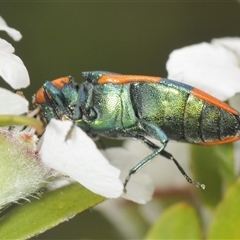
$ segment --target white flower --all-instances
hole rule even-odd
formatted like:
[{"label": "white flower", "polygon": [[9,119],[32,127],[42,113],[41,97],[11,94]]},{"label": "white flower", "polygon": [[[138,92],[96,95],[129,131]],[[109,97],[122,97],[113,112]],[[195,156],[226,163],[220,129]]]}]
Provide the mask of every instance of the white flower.
[{"label": "white flower", "polygon": [[[224,37],[226,38],[214,39],[209,43],[202,43],[189,46],[179,49],[173,51],[170,55],[166,65],[168,72],[168,78],[171,79],[186,83],[202,90],[210,94],[223,101],[228,100],[233,107],[240,111],[239,100],[239,96],[235,94],[240,92],[240,37]],[[236,176],[240,170],[240,164],[239,160],[240,152],[240,141],[234,142],[235,148],[235,166]]]},{"label": "white flower", "polygon": [[[28,72],[25,66],[20,58],[13,54],[14,53],[14,49],[12,45],[6,41],[0,38],[0,75],[12,88],[17,89],[24,88],[28,86],[30,82]],[[28,101],[18,95],[13,93],[6,89],[0,88],[0,95],[4,100],[0,102],[0,110],[1,114],[5,115],[14,114],[22,114],[28,112]],[[0,16],[0,29],[5,31],[12,37],[16,40],[20,40],[21,36],[20,32],[12,28],[8,27],[5,21]]]},{"label": "white flower", "polygon": [[6,41],[2,39],[0,39],[0,75],[12,88],[17,89],[24,88],[28,86],[30,82],[28,72],[25,66],[20,58],[14,54],[13,55],[14,49],[11,44],[10,44]]},{"label": "white flower", "polygon": [[66,140],[67,133],[73,124],[69,121],[65,121],[63,122],[58,120],[52,119],[48,125],[42,140],[43,140],[39,153],[44,164],[53,169],[77,181],[87,188],[96,193],[109,198],[115,198],[120,196],[123,190],[123,186],[119,178],[120,170],[112,166],[104,157],[97,148],[93,141],[79,128],[75,126],[70,138]]},{"label": "white flower", "polygon": [[[12,45],[6,41],[0,38],[0,75],[11,87],[15,89],[19,89],[24,88],[28,86],[30,82],[28,72],[25,66],[20,58],[14,54],[13,54],[15,50],[14,49]],[[22,37],[21,33],[18,31],[12,28],[8,27],[6,23],[2,17],[0,15],[0,30],[6,31],[15,41],[19,41]]]},{"label": "white flower", "polygon": [[[67,133],[71,127],[69,122],[61,122],[52,120],[48,126],[39,144],[35,143],[36,150],[39,154],[35,160],[40,163],[43,169],[53,169],[48,176],[39,174],[41,181],[36,181],[36,185],[30,187],[28,192],[21,197],[25,197],[35,191],[40,183],[45,182],[54,174],[60,173],[65,176],[69,176],[94,192],[103,196],[111,198],[121,196],[123,189],[123,185],[119,179],[120,171],[111,165],[107,161],[96,148],[95,144],[92,141],[83,131],[75,127],[72,137],[67,142],[65,139]],[[14,49],[9,43],[4,40],[0,39],[0,74],[4,80],[10,84],[15,89],[26,87],[29,83],[29,77],[26,69],[22,61],[18,57],[13,54]],[[154,189],[149,178],[143,174],[140,173],[132,177],[127,187],[128,191],[122,197],[141,203],[145,203],[150,200]],[[0,89],[0,114],[4,115],[8,114],[12,114],[16,115],[28,112],[28,103],[24,98],[5,89]],[[122,149],[112,149],[106,151],[108,155],[113,155],[112,159],[114,159],[113,163],[116,167],[126,169],[121,172],[121,179],[124,180],[129,170],[134,164],[129,161],[125,162],[122,158],[116,161],[116,151],[121,151],[126,158],[127,152]],[[7,26],[4,20],[0,16],[0,30],[5,30],[11,35],[17,32]],[[16,197],[11,196],[14,202],[20,197],[17,194]],[[33,155],[26,158],[34,159]],[[29,172],[22,177],[29,176]],[[18,140],[19,137],[16,133],[15,136]],[[122,154],[117,154],[120,158]],[[33,134],[30,138],[34,138]]]},{"label": "white flower", "polygon": [[[52,119],[49,123],[43,136],[40,140],[34,134],[32,130],[27,127],[28,132],[20,132],[15,129],[10,131],[5,128],[0,128],[0,192],[0,209],[5,206],[20,199],[35,193],[41,187],[50,181],[51,177],[62,176],[67,177],[77,181],[92,191],[100,195],[110,198],[115,198],[120,196],[123,191],[123,185],[119,178],[120,170],[112,166],[98,150],[93,142],[80,128],[74,127],[70,138],[66,140],[67,133],[71,129],[72,123],[68,121],[61,121]],[[29,76],[26,68],[20,58],[13,54],[14,48],[4,40],[0,39],[0,76],[15,89],[26,87],[29,83]],[[5,89],[0,88],[0,124],[2,116],[7,114],[16,115],[28,112],[28,103],[24,98]],[[10,31],[10,34],[14,34],[13,30],[6,26],[5,22],[0,18],[0,29]]]},{"label": "white flower", "polygon": [[[122,197],[140,204],[144,204],[151,200],[154,190],[154,186],[152,181],[149,175],[145,174],[144,170],[141,170],[141,171],[137,173],[132,175],[131,178],[126,187],[126,193],[123,194]],[[120,147],[116,147],[114,148],[109,148],[104,151],[103,152],[106,157],[110,162],[111,164],[119,169],[121,169],[121,173],[120,178],[124,184],[124,182],[128,174],[130,169],[134,167],[141,159],[136,155],[132,152],[131,152],[124,148]]]},{"label": "white flower", "polygon": [[209,43],[202,43],[189,46],[173,51],[170,55],[166,65],[168,72],[168,78],[185,83],[209,93],[221,100],[225,100],[240,92],[240,86],[239,82],[240,76],[240,38],[230,38],[214,39]]},{"label": "white flower", "polygon": [[92,140],[78,127],[74,127],[71,138],[65,141],[66,135],[71,127],[71,122],[67,121],[53,120],[48,125],[41,141],[38,143],[36,136],[32,133],[23,133],[15,131],[8,131],[0,127],[0,162],[1,166],[0,171],[1,180],[0,203],[0,208],[11,202],[15,202],[20,198],[25,198],[47,183],[52,176],[65,176],[77,181],[90,190],[97,194],[110,198],[115,198],[120,196],[123,190],[123,186],[119,178],[120,170],[112,166],[103,156],[96,147]]},{"label": "white flower", "polygon": [[[12,45],[6,41],[0,38],[0,75],[12,88],[17,89],[24,88],[28,86],[30,82],[28,72],[25,66],[20,58],[13,54],[14,53],[14,49]],[[16,114],[22,114],[28,112],[28,101],[18,95],[11,92],[5,89],[0,88],[0,95],[4,100],[0,102],[0,110],[1,114],[5,115]],[[21,35],[20,32],[12,28],[8,27],[4,20],[0,15],[0,30],[6,31],[13,39],[17,41],[21,39]]]},{"label": "white flower", "polygon": [[21,40],[22,36],[20,32],[17,30],[8,26],[4,19],[0,16],[0,30],[5,31],[6,31],[8,35],[12,38],[13,38],[13,40],[17,41]]},{"label": "white flower", "polygon": [[0,114],[3,115],[18,115],[23,114],[28,112],[28,105],[29,105],[28,101],[19,95],[17,94],[15,94],[10,91],[6,89],[0,88],[0,99],[1,97],[0,106]]}]

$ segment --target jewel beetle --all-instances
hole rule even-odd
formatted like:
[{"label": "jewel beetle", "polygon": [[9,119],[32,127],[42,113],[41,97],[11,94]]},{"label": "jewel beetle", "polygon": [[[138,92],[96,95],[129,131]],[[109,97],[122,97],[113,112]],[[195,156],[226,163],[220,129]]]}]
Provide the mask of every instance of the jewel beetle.
[{"label": "jewel beetle", "polygon": [[[176,165],[188,182],[204,189],[205,185],[193,180],[188,176],[174,157],[168,152],[165,149],[169,140],[204,145],[211,145],[222,144],[235,141],[240,139],[240,113],[225,103],[198,89],[186,84],[165,78],[135,75],[124,75],[102,71],[82,72],[85,81],[81,84],[75,83],[72,77],[59,78],[53,81],[46,82],[38,91],[35,96],[34,104],[40,106],[43,119],[48,122],[53,118],[70,120],[92,137],[103,136],[117,139],[132,138],[139,139],[153,151],[130,170],[124,184],[125,188],[131,176],[146,164],[159,154],[168,159],[173,160]],[[159,146],[150,141],[147,137],[152,137],[158,140],[160,144]]]}]

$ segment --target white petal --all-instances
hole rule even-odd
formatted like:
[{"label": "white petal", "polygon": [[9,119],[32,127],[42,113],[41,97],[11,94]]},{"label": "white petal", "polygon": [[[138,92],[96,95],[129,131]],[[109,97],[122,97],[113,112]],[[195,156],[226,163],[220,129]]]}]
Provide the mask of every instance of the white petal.
[{"label": "white petal", "polygon": [[28,111],[28,105],[29,105],[27,100],[19,95],[11,92],[11,91],[1,88],[0,89],[0,115],[17,115],[25,113],[29,112]]},{"label": "white petal", "polygon": [[[151,179],[148,175],[143,172],[145,171],[141,169],[139,172],[132,175],[131,178],[126,187],[127,191],[126,193],[121,196],[125,198],[141,204],[144,204],[152,199],[152,197],[154,190],[154,185]],[[108,158],[111,164],[120,169],[121,169],[121,173],[120,178],[121,179],[123,183],[128,174],[130,169],[134,167],[141,159],[137,158],[137,156],[123,148],[118,147],[120,148],[109,148],[104,151],[104,155]]]},{"label": "white petal", "polygon": [[18,41],[22,38],[22,37],[21,33],[17,30],[13,28],[9,27],[8,26],[4,19],[0,16],[0,30],[6,31],[7,33],[13,40]]},{"label": "white petal", "polygon": [[65,175],[69,176],[77,181],[87,188],[96,193],[109,198],[113,198],[118,197],[122,194],[123,186],[119,178],[120,171],[111,165],[109,163],[99,151],[93,141],[79,128],[75,126],[70,138],[66,142],[65,139],[73,123],[68,121],[61,122],[61,121],[52,119],[48,126],[47,126],[40,152],[43,162],[49,166]]},{"label": "white petal", "polygon": [[230,50],[235,54],[238,56],[238,60],[240,64],[240,38],[238,37],[226,37],[224,38],[214,39],[210,42],[213,44],[220,45]]},{"label": "white petal", "polygon": [[28,71],[20,58],[12,53],[15,49],[9,43],[2,39],[0,39],[0,75],[11,87],[15,89],[19,89],[27,87],[30,83]]},{"label": "white petal", "polygon": [[60,177],[59,177],[48,183],[45,187],[47,189],[51,191],[62,187],[70,184],[75,182],[75,181],[69,178],[67,178],[62,176]]},{"label": "white petal", "polygon": [[196,87],[222,100],[226,100],[232,96],[236,93],[240,91],[240,71],[238,59],[236,55],[230,50],[220,45],[216,44],[212,45],[208,43],[203,43],[194,45],[175,50],[171,53],[167,62],[168,78],[178,81],[186,83],[194,87]]},{"label": "white petal", "polygon": [[14,53],[15,50],[13,46],[5,40],[0,38],[0,54],[1,52],[6,53]]}]

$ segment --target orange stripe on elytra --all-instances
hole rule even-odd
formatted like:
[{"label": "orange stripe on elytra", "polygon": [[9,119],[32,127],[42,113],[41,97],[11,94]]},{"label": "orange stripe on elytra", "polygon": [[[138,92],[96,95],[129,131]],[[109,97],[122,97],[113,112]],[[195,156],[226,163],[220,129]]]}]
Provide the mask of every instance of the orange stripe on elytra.
[{"label": "orange stripe on elytra", "polygon": [[107,74],[109,75],[104,75],[98,79],[98,83],[101,84],[105,84],[109,83],[116,84],[124,84],[134,82],[142,82],[155,83],[159,82],[162,78],[158,77],[147,76],[135,75],[125,75]]},{"label": "orange stripe on elytra", "polygon": [[209,142],[205,142],[197,143],[200,145],[210,146],[212,145],[223,144],[232,142],[236,141],[240,139],[240,136],[233,136],[235,137],[231,137],[226,139],[220,140]]},{"label": "orange stripe on elytra", "polygon": [[227,104],[212,96],[196,88],[193,88],[192,92],[191,90],[191,94],[198,98],[203,100],[214,105],[227,111],[228,112],[230,112],[235,115],[239,115],[239,113],[237,111]]},{"label": "orange stripe on elytra", "polygon": [[[61,77],[63,78],[59,78],[52,81],[51,82],[53,85],[60,89],[65,85],[63,84],[68,84],[70,80],[69,77]],[[37,103],[45,103],[46,101],[44,93],[43,87],[42,87],[37,91],[36,96],[35,98]],[[47,91],[46,94],[47,94],[50,99],[51,97]]]}]

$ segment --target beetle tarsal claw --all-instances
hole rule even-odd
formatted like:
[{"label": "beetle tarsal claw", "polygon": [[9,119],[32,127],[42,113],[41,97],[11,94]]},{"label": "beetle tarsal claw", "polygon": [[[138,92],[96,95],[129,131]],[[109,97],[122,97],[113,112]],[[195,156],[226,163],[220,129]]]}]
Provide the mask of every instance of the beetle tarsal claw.
[{"label": "beetle tarsal claw", "polygon": [[196,181],[192,180],[189,176],[185,175],[184,176],[189,183],[194,185],[195,187],[200,188],[204,190],[206,188],[205,184],[202,184]]}]

